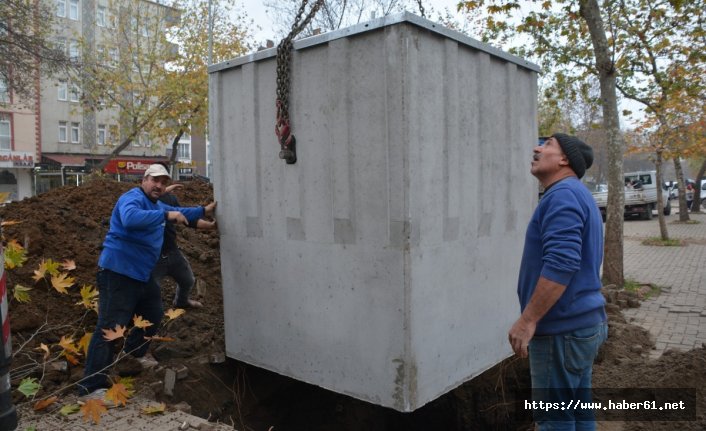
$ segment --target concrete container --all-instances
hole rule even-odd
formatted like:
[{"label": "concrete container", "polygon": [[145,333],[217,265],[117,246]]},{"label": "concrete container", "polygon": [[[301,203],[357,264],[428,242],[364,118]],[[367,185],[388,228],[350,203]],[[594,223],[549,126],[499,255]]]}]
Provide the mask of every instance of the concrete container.
[{"label": "concrete container", "polygon": [[511,354],[506,332],[519,314],[516,281],[526,225],[536,204],[537,183],[529,173],[532,149],[537,141],[537,66],[413,15],[402,14],[298,41],[293,56],[290,113],[298,145],[298,163],[289,166],[278,158],[279,147],[275,137],[275,49],[270,49],[210,67],[210,123],[221,248],[227,356],[350,396],[402,411],[412,411],[480,373]]}]

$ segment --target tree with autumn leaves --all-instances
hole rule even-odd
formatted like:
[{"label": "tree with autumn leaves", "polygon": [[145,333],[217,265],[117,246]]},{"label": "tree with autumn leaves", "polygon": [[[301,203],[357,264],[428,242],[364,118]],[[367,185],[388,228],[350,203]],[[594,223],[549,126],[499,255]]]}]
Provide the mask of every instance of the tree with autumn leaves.
[{"label": "tree with autumn leaves", "polygon": [[[109,156],[96,166],[96,170],[102,170],[110,159],[118,154],[136,140],[151,142],[153,148],[171,143],[175,147],[182,134],[194,129],[205,131],[208,113],[207,104],[208,93],[209,23],[208,2],[204,0],[174,2],[173,8],[159,7],[148,2],[113,2],[109,8],[115,12],[114,40],[105,44],[117,47],[113,54],[93,48],[94,41],[83,41],[84,63],[79,73],[82,84],[84,108],[111,113],[112,122],[120,126],[120,140]],[[234,0],[215,2],[212,10],[213,48],[213,61],[220,61],[244,54],[248,48],[248,35],[244,15],[233,14]]]},{"label": "tree with autumn leaves", "polygon": [[[636,100],[646,106],[647,116],[657,118],[662,130],[684,130],[671,121],[675,112],[668,114],[686,94],[703,92],[703,77],[695,78],[695,74],[704,75],[703,52],[695,47],[704,46],[703,14],[705,9],[703,0],[693,1],[607,0],[600,3],[596,0],[496,1],[461,1],[459,7],[470,12],[475,19],[481,16],[484,31],[480,36],[484,41],[500,43],[518,55],[538,61],[552,78],[551,97],[580,97],[587,81],[592,77],[597,78],[600,86],[599,102],[603,109],[603,126],[607,141],[609,194],[603,278],[607,283],[623,285],[623,174],[622,161],[626,146],[619,126],[618,95]],[[664,144],[677,159],[685,154],[674,145],[683,145],[665,139]],[[693,106],[686,102],[682,107]]]}]

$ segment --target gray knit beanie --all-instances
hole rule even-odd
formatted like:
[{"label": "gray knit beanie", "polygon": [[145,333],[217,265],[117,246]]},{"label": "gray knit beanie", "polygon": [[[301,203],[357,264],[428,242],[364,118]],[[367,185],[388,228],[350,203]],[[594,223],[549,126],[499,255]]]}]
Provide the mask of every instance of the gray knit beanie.
[{"label": "gray knit beanie", "polygon": [[564,153],[569,161],[570,166],[579,179],[584,176],[586,170],[592,166],[593,160],[593,151],[591,147],[575,136],[573,136],[561,133],[556,133],[552,135],[559,143]]}]

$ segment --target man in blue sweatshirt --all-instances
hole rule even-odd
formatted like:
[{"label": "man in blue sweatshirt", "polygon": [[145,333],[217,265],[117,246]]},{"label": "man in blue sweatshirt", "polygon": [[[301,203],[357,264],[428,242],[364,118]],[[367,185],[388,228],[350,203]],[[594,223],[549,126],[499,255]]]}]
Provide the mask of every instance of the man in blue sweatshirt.
[{"label": "man in blue sweatshirt", "polygon": [[103,244],[103,249],[98,262],[97,284],[99,292],[99,304],[97,325],[89,344],[83,378],[79,384],[79,393],[90,398],[102,398],[108,385],[107,372],[113,363],[115,342],[105,336],[120,326],[128,327],[136,315],[152,323],[146,329],[133,327],[124,341],[123,352],[137,358],[144,358],[149,346],[148,338],[156,335],[163,314],[160,287],[151,275],[159,256],[164,237],[165,223],[194,223],[203,216],[212,216],[216,206],[215,201],[204,207],[185,208],[168,206],[158,200],[170,183],[170,175],[162,164],[153,164],[146,170],[140,187],[136,187],[125,193],[118,200],[111,215],[110,227]]},{"label": "man in blue sweatshirt", "polygon": [[593,150],[576,137],[557,132],[542,145],[535,147],[530,171],[543,185],[545,192],[528,225],[518,283],[518,292],[522,313],[509,332],[509,341],[514,352],[520,357],[529,357],[534,402],[556,402],[558,409],[546,411],[535,409],[535,420],[540,430],[595,430],[595,423],[591,411],[572,408],[569,403],[590,398],[592,367],[599,348],[607,337],[607,320],[601,288],[600,271],[603,255],[603,228],[601,215],[589,191],[579,180],[593,163]]}]

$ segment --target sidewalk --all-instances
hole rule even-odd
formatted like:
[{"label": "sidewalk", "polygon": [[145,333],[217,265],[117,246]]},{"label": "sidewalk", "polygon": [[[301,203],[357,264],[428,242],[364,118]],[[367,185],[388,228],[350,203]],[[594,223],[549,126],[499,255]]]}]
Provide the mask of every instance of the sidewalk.
[{"label": "sidewalk", "polygon": [[706,214],[690,214],[690,219],[701,222],[697,224],[672,224],[678,220],[678,213],[667,217],[667,229],[670,238],[687,240],[687,246],[675,247],[645,246],[640,243],[644,238],[659,237],[659,224],[656,218],[649,221],[626,220],[624,226],[624,266],[625,278],[642,283],[648,283],[661,288],[661,294],[643,301],[639,308],[624,309],[623,313],[628,321],[643,327],[649,331],[656,341],[656,348],[649,353],[652,359],[658,358],[667,348],[684,351],[699,347],[706,342]]}]

